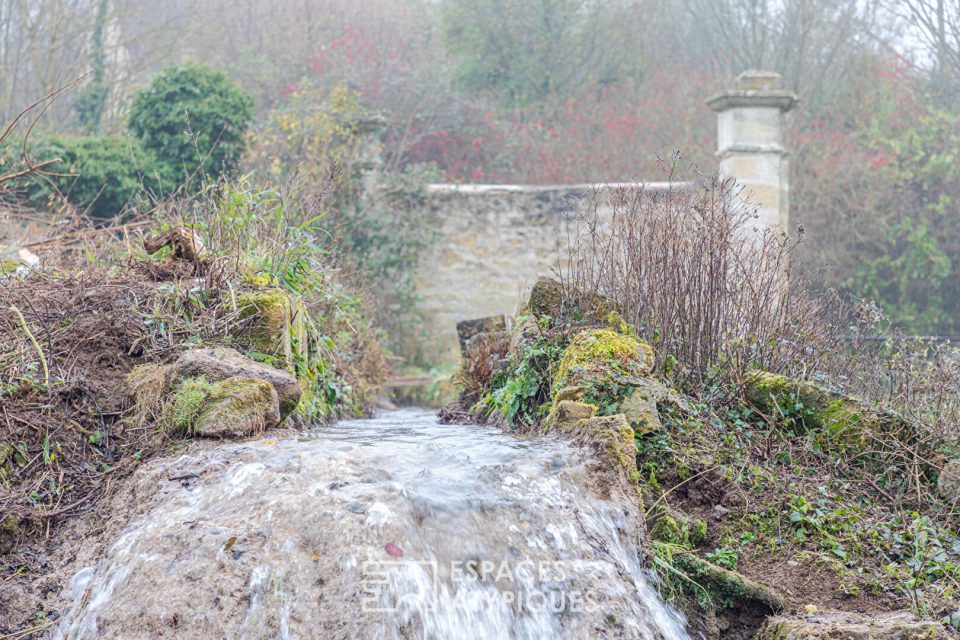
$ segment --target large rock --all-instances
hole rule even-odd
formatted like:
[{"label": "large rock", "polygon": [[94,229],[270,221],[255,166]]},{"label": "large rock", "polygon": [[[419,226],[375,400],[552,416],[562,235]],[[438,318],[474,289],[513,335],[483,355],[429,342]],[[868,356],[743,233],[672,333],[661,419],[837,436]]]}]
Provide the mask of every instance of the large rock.
[{"label": "large rock", "polygon": [[544,421],[543,428],[547,431],[558,429],[565,433],[569,432],[574,429],[581,420],[593,418],[598,410],[596,406],[574,400],[555,400],[548,416]]},{"label": "large rock", "polygon": [[167,380],[202,377],[211,382],[221,381],[236,376],[261,380],[270,384],[275,390],[278,398],[281,418],[285,418],[296,408],[302,393],[300,382],[290,373],[262,363],[256,362],[229,348],[215,348],[211,349],[195,349],[183,353],[167,370]]},{"label": "large rock", "polygon": [[546,317],[557,318],[562,316],[564,308],[565,294],[561,283],[550,278],[540,277],[533,286],[529,298],[528,307],[530,312],[537,318]]},{"label": "large rock", "polygon": [[775,617],[768,619],[756,636],[757,640],[933,640],[946,639],[950,637],[940,624],[921,620],[906,612],[864,615],[842,612],[825,612],[801,618]]},{"label": "large rock", "polygon": [[595,477],[601,481],[601,487],[608,495],[636,484],[639,475],[637,470],[633,429],[621,413],[610,416],[598,416],[577,420],[576,425],[571,431],[574,441],[593,451],[595,462],[594,467]]},{"label": "large rock", "polygon": [[666,404],[685,409],[686,405],[678,393],[660,382],[651,378],[644,378],[635,382],[625,398],[618,407],[619,412],[623,413],[636,433],[642,435],[660,430],[662,426],[660,415],[660,411]]},{"label": "large rock", "polygon": [[745,381],[747,398],[756,407],[772,418],[788,421],[795,433],[816,432],[824,446],[843,447],[865,450],[892,439],[907,443],[915,441],[915,431],[913,425],[901,416],[889,410],[874,406],[862,400],[827,389],[808,381],[796,380],[780,375],[757,371],[749,373]]},{"label": "large rock", "polygon": [[584,399],[589,402],[590,389],[610,385],[628,386],[649,375],[654,367],[654,354],[650,346],[629,335],[622,334],[612,329],[606,328],[583,331],[577,335],[565,351],[554,372],[552,392],[554,397],[564,389],[571,386],[580,386],[584,393]]},{"label": "large rock", "polygon": [[589,295],[575,291],[566,291],[561,283],[553,279],[541,276],[532,287],[528,303],[528,309],[533,316],[538,319],[557,319],[566,318],[593,324],[602,324],[607,315],[612,311],[612,307],[606,299],[598,295]]},{"label": "large rock", "polygon": [[960,504],[960,459],[955,459],[945,464],[938,477],[937,490],[938,494],[944,499]]},{"label": "large rock", "polygon": [[471,340],[478,336],[486,334],[497,334],[501,336],[505,335],[507,328],[507,323],[505,315],[498,315],[460,321],[456,325],[461,353],[461,355],[465,360],[469,355],[469,348]]},{"label": "large rock", "polygon": [[196,435],[207,437],[230,438],[257,434],[278,425],[280,421],[280,412],[276,389],[267,382],[253,378],[231,377],[213,385],[214,389],[204,402],[204,406],[195,423],[193,431]]},{"label": "large rock", "polygon": [[645,434],[662,428],[658,404],[667,400],[678,403],[680,398],[661,383],[649,377],[654,365],[654,353],[648,345],[631,336],[609,328],[586,330],[577,335],[565,351],[554,372],[552,392],[555,403],[564,400],[574,400],[594,405],[604,414],[620,413],[624,415],[630,427],[640,434]]}]

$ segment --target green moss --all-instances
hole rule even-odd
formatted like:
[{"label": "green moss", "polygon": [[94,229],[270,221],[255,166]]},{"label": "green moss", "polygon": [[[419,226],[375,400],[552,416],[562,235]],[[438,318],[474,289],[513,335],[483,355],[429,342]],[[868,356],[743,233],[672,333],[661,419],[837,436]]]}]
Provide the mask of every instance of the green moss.
[{"label": "green moss", "polygon": [[581,292],[569,296],[560,282],[546,277],[540,277],[532,288],[528,303],[528,310],[536,318],[542,321],[559,320],[572,320],[576,322],[586,322],[592,324],[603,324],[605,317],[609,314],[610,304],[602,296],[585,294]]},{"label": "green moss", "polygon": [[895,438],[903,442],[910,442],[914,437],[914,429],[906,420],[892,412],[871,406],[864,401],[829,390],[807,381],[792,380],[784,376],[763,372],[753,372],[746,378],[747,399],[771,419],[797,434],[816,432],[821,445],[826,449],[849,448],[860,450],[870,446],[873,441],[888,438]]},{"label": "green moss", "polygon": [[753,601],[761,603],[775,612],[789,609],[791,605],[787,599],[775,591],[742,575],[735,571],[718,566],[692,554],[684,554],[673,557],[675,566],[686,574],[690,580],[706,589],[714,605],[732,606],[744,601]]},{"label": "green moss", "polygon": [[702,519],[689,516],[680,512],[661,505],[651,514],[649,527],[652,538],[659,541],[679,545],[685,548],[695,547],[703,543],[707,534],[707,523]]},{"label": "green moss", "polygon": [[575,382],[574,378],[581,372],[597,373],[602,378],[625,376],[639,377],[648,375],[652,370],[654,359],[653,351],[649,346],[628,335],[624,335],[610,329],[598,329],[581,332],[566,349],[554,372],[552,391],[555,398],[565,388]]},{"label": "green moss", "polygon": [[281,289],[272,288],[251,292],[237,294],[237,305],[240,311],[239,316],[240,320],[250,320],[243,337],[249,340],[254,350],[265,355],[278,357],[282,359],[273,363],[290,368],[293,364],[293,348],[291,342],[291,320],[293,312],[293,304],[289,295]]},{"label": "green moss", "polygon": [[272,387],[268,382],[251,378],[236,376],[210,385],[208,394],[201,404],[201,410],[195,418],[193,430],[201,434],[222,436],[224,432],[234,429],[238,432],[251,433],[262,431],[267,426],[267,419],[271,412],[271,403],[276,403]]},{"label": "green moss", "polygon": [[578,421],[577,428],[589,438],[601,451],[605,456],[611,468],[622,470],[628,479],[636,476],[636,463],[634,439],[634,432],[622,415],[595,417]]},{"label": "green moss", "polygon": [[183,379],[173,393],[164,415],[164,427],[188,434],[194,433],[196,422],[200,416],[206,402],[223,386],[219,383],[210,383],[203,376]]},{"label": "green moss", "polygon": [[4,555],[12,551],[15,546],[20,534],[19,520],[12,515],[7,517],[0,522],[0,555]]},{"label": "green moss", "polygon": [[564,294],[562,284],[550,278],[540,277],[534,285],[531,291],[528,304],[529,311],[537,318],[546,317],[559,318],[563,313]]},{"label": "green moss", "polygon": [[0,276],[6,276],[15,273],[23,264],[18,260],[8,259],[0,260]]},{"label": "green moss", "polygon": [[201,376],[182,380],[172,393],[166,405],[162,420],[164,428],[187,435],[210,435],[221,436],[235,427],[236,432],[253,433],[267,426],[266,421],[277,410],[270,407],[277,402],[270,382],[238,376],[230,377],[218,382],[210,382]]}]

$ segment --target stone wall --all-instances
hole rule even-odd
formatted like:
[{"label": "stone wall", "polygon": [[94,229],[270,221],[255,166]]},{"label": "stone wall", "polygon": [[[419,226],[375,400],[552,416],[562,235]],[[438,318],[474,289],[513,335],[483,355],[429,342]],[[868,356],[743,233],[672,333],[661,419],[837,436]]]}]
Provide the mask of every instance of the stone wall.
[{"label": "stone wall", "polygon": [[[462,185],[435,184],[427,186],[429,219],[437,237],[430,251],[421,256],[421,265],[416,284],[430,342],[438,346],[440,359],[446,362],[456,361],[459,357],[456,323],[462,320],[502,314],[513,315],[538,276],[551,274],[556,267],[578,209],[619,185],[576,185],[554,186],[514,185]],[[645,183],[647,189],[667,188],[665,183]]]},{"label": "stone wall", "polygon": [[[422,256],[417,284],[429,342],[438,347],[440,360],[450,362],[459,359],[456,323],[463,320],[501,314],[514,315],[527,290],[540,275],[550,275],[561,257],[557,249],[565,245],[576,210],[610,188],[623,185],[465,185],[427,184],[429,218],[438,236],[431,249]],[[782,88],[780,77],[775,73],[753,70],[741,74],[732,88],[710,99],[707,104],[718,113],[718,169],[721,175],[735,179],[744,186],[743,193],[756,208],[761,224],[789,229],[787,152],[783,145],[784,116],[796,103],[796,96]],[[646,188],[667,188],[663,183],[645,183]]]}]

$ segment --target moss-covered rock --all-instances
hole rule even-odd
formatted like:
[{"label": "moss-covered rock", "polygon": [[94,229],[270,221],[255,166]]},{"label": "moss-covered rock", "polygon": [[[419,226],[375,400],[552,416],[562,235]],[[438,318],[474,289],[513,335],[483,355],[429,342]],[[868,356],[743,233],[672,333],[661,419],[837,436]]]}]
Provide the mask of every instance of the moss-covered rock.
[{"label": "moss-covered rock", "polygon": [[279,405],[276,392],[272,385],[262,380],[236,376],[216,382],[210,382],[203,378],[188,378],[181,381],[174,391],[165,413],[165,422],[169,427],[190,435],[223,438],[248,436],[276,426],[280,420]]},{"label": "moss-covered rock", "polygon": [[750,403],[778,422],[789,425],[796,433],[817,432],[823,445],[863,450],[894,437],[901,442],[912,442],[915,437],[915,429],[907,420],[891,411],[870,405],[862,400],[827,389],[808,381],[793,380],[784,376],[759,371],[750,373],[746,379],[746,394]]},{"label": "moss-covered rock", "polygon": [[634,485],[639,475],[637,471],[634,440],[634,432],[622,414],[610,416],[600,416],[578,420],[574,429],[570,432],[574,440],[592,451],[596,460],[595,475],[603,481],[609,491],[615,486]]},{"label": "moss-covered rock", "polygon": [[570,432],[582,420],[593,418],[597,410],[596,406],[573,400],[560,400],[554,402],[548,415],[543,424],[544,431],[549,431],[558,429],[564,432]]},{"label": "moss-covered rock", "polygon": [[920,620],[907,612],[885,613],[876,613],[867,615],[844,612],[826,612],[797,618],[777,616],[768,619],[756,636],[757,640],[944,640],[950,637],[944,628],[938,623]]},{"label": "moss-covered rock", "polygon": [[567,319],[595,325],[603,324],[603,320],[610,314],[612,307],[608,301],[600,295],[566,291],[561,283],[551,278],[540,277],[534,285],[531,291],[528,303],[528,310],[536,319]]},{"label": "moss-covered rock", "polygon": [[290,372],[251,360],[233,349],[220,347],[207,349],[194,349],[184,352],[167,369],[166,373],[168,385],[179,379],[202,377],[209,381],[214,382],[237,376],[262,380],[273,386],[278,396],[281,417],[285,418],[298,406],[302,393],[301,383]]},{"label": "moss-covered rock", "polygon": [[629,335],[625,335],[608,328],[585,331],[577,335],[565,351],[554,372],[552,391],[554,397],[568,386],[583,386],[585,382],[622,384],[629,386],[638,379],[649,375],[654,365],[654,355],[650,346]]},{"label": "moss-covered rock", "polygon": [[540,277],[531,289],[528,305],[529,312],[538,318],[545,317],[557,318],[562,316],[565,296],[561,283],[551,278]]},{"label": "moss-covered rock", "polygon": [[783,596],[773,589],[757,582],[735,571],[719,566],[690,553],[674,556],[675,567],[685,573],[688,578],[705,589],[717,603],[738,604],[760,603],[775,612],[791,609],[791,603]]},{"label": "moss-covered rock", "polygon": [[664,427],[660,420],[660,408],[665,402],[677,406],[683,406],[683,402],[678,394],[660,382],[647,378],[636,381],[617,408],[627,419],[634,431],[641,436],[659,430]]},{"label": "moss-covered rock", "polygon": [[582,401],[583,397],[583,389],[578,386],[569,386],[571,387],[566,387],[557,392],[554,398],[554,402],[558,402],[566,400],[578,401]]}]

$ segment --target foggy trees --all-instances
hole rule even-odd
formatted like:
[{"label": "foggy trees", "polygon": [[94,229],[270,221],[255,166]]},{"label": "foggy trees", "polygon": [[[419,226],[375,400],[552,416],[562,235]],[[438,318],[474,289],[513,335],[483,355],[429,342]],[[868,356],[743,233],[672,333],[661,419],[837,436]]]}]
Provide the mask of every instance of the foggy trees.
[{"label": "foggy trees", "polygon": [[385,117],[383,156],[392,171],[427,163],[449,181],[554,183],[660,178],[658,158],[682,150],[681,166],[714,170],[715,121],[702,100],[747,67],[777,70],[802,100],[791,116],[787,144],[792,154],[792,212],[808,229],[803,258],[811,265],[831,264],[823,283],[878,298],[897,320],[923,332],[960,332],[960,218],[960,181],[954,150],[960,143],[960,2],[949,0],[363,0],[164,0],[0,0],[0,117],[8,118],[50,89],[87,74],[84,88],[52,106],[42,125],[52,134],[123,133],[129,121],[132,96],[169,65],[197,61],[221,69],[253,97],[260,129],[281,121],[307,123],[322,120],[332,97],[342,96]]},{"label": "foggy trees", "polygon": [[524,3],[507,0],[448,0],[440,5],[447,46],[455,55],[454,74],[468,90],[490,90],[507,106],[523,106],[555,96],[568,96],[588,84],[598,88],[607,87],[640,73],[639,45],[644,23],[641,12],[641,3],[615,0],[552,0]]}]

